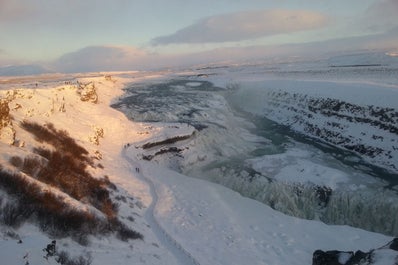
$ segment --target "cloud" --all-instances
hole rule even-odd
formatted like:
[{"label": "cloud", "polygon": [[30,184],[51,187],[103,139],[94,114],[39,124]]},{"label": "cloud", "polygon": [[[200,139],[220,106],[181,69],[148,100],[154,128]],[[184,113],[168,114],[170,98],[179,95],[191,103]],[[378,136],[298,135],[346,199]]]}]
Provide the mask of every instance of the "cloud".
[{"label": "cloud", "polygon": [[112,71],[152,70],[187,65],[191,65],[201,61],[200,54],[172,55],[151,53],[144,50],[128,46],[89,46],[76,51],[65,54],[50,64],[50,68],[58,72],[68,73],[87,72]]},{"label": "cloud", "polygon": [[132,47],[116,46],[89,46],[74,52],[68,53],[62,56],[53,63],[54,67],[61,72],[81,72],[104,71],[130,70],[134,70],[134,68],[143,67],[147,67],[151,55],[143,50]]},{"label": "cloud", "polygon": [[200,52],[184,54],[153,54],[141,49],[133,47],[119,46],[90,46],[64,55],[51,64],[51,68],[59,72],[86,72],[109,71],[150,70],[154,70],[172,67],[181,67],[202,64],[214,63],[224,61],[234,62],[267,59],[276,60],[283,60],[287,58],[315,58],[344,53],[351,53],[361,51],[398,51],[398,27],[384,33],[358,37],[335,39],[317,42],[312,42],[297,44],[273,45],[263,45],[244,47],[226,47]]},{"label": "cloud", "polygon": [[394,51],[398,51],[398,27],[385,33],[356,37],[351,37],[304,43],[277,45],[259,45],[243,47],[227,47],[190,54],[182,55],[178,57],[180,61],[185,63],[185,65],[202,64],[222,62],[256,61],[260,60],[275,61],[280,61],[291,60],[292,58],[309,60],[314,59],[323,58],[340,54],[375,51],[385,52]]},{"label": "cloud", "polygon": [[385,31],[389,30],[398,26],[398,21],[397,17],[398,11],[398,0],[379,0],[369,7],[366,11],[361,21],[366,28],[370,30],[377,31]]},{"label": "cloud", "polygon": [[30,3],[25,1],[21,3],[20,1],[16,0],[0,0],[0,21],[4,22],[11,21],[17,21],[29,17],[36,8]]},{"label": "cloud", "polygon": [[208,17],[178,31],[170,35],[158,37],[152,40],[152,44],[156,45],[178,43],[199,43],[222,42],[238,41],[263,37],[282,33],[286,33],[319,28],[327,24],[328,18],[323,14],[317,12],[302,10],[262,10],[258,11],[247,11]]}]

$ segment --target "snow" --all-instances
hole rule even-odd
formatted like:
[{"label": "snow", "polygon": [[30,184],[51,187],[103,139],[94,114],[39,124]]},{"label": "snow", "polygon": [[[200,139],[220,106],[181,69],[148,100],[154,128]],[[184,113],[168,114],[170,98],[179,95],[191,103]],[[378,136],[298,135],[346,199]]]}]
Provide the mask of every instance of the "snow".
[{"label": "snow", "polygon": [[376,251],[373,257],[375,265],[396,264],[398,261],[398,257],[397,259],[396,251],[389,249],[383,249],[381,250]]},{"label": "snow", "polygon": [[[362,155],[362,158],[369,162],[397,173],[396,163],[398,155],[395,129],[387,129],[396,126],[396,112],[398,108],[398,85],[394,85],[366,82],[321,81],[287,80],[265,80],[259,81],[246,81],[240,83],[241,88],[236,94],[237,101],[244,110],[257,115],[264,116],[274,121],[287,126],[294,130],[311,136],[334,145],[359,147],[364,146],[369,150],[377,150],[376,154]],[[338,107],[333,110],[330,104],[334,104]],[[338,103],[345,107],[339,108]],[[388,118],[380,117],[385,114]],[[330,101],[321,103],[325,99]]]},{"label": "snow", "polygon": [[346,173],[336,169],[319,164],[310,160],[310,152],[299,149],[291,149],[284,153],[272,155],[268,155],[246,161],[251,164],[252,168],[266,176],[285,182],[296,183],[298,182],[303,183],[307,182],[321,186],[326,186],[335,190],[338,185],[349,182],[350,178]]},{"label": "snow", "polygon": [[311,264],[313,251],[317,249],[336,249],[348,250],[354,248],[368,249],[376,247],[389,239],[388,237],[345,226],[328,226],[320,222],[304,220],[284,215],[259,202],[244,197],[222,186],[197,179],[192,179],[163,168],[157,168],[151,164],[145,163],[142,171],[154,184],[158,196],[158,205],[155,210],[155,216],[161,225],[194,257],[202,264]]},{"label": "snow", "polygon": [[339,255],[339,259],[338,260],[341,264],[345,264],[351,257],[350,253],[342,253]]},{"label": "snow", "polygon": [[201,83],[199,82],[189,82],[185,84],[191,87],[196,87],[201,85]]},{"label": "snow", "polygon": [[[99,99],[98,104],[83,102],[77,97],[75,86],[52,80],[36,88],[34,81],[28,84],[2,83],[0,92],[3,97],[8,89],[17,87],[20,94],[10,104],[19,104],[23,107],[12,111],[12,115],[17,139],[26,143],[24,147],[15,147],[0,141],[1,150],[0,163],[4,166],[12,154],[28,154],[34,145],[34,139],[19,127],[18,122],[26,119],[40,123],[51,122],[58,129],[65,129],[92,153],[99,151],[104,158],[100,161],[104,168],[92,170],[96,176],[108,175],[111,181],[117,185],[122,195],[135,197],[134,207],[122,204],[119,212],[125,222],[130,215],[136,220],[130,226],[144,235],[144,240],[122,242],[113,237],[92,237],[88,246],[82,246],[69,239],[57,239],[59,248],[67,250],[74,256],[90,253],[94,264],[207,264],[211,265],[224,264],[311,264],[312,254],[316,249],[367,250],[380,246],[391,240],[391,237],[347,226],[331,226],[318,221],[304,220],[282,214],[257,201],[243,197],[239,194],[220,185],[182,175],[153,163],[139,160],[139,151],[135,146],[148,142],[156,142],[172,136],[190,135],[194,131],[192,127],[179,124],[172,127],[168,124],[147,124],[130,121],[122,114],[109,106],[114,99],[122,95],[124,86],[131,82],[140,82],[159,77],[159,74],[140,75],[136,74],[113,73],[112,81],[106,81],[102,75],[85,77],[80,76],[72,82],[95,82]],[[0,255],[2,264],[15,265],[28,261],[32,265],[47,263],[43,258],[43,248],[53,239],[29,224],[15,230],[23,244],[5,235],[12,228],[2,227],[0,237]],[[326,173],[330,185],[336,185],[345,181],[347,176],[340,172],[325,171],[323,167],[313,162],[306,162],[303,174],[308,171],[320,175]],[[89,140],[97,127],[105,130],[98,146]],[[299,159],[306,153],[295,155],[295,165],[287,166],[286,171],[296,171],[303,161]],[[263,170],[268,170],[264,165],[269,165],[277,156],[268,161],[252,161]],[[287,179],[283,169],[275,174],[275,178]],[[57,110],[64,103],[66,113]],[[54,259],[50,257],[47,264],[56,264]],[[53,112],[49,108],[54,102],[56,106]],[[192,87],[198,86],[197,82],[191,82]],[[309,179],[314,182],[319,180]]]},{"label": "snow", "polygon": [[[266,79],[261,81],[245,82],[240,82],[241,86],[256,91],[267,89],[271,89],[276,90],[281,89],[286,92],[295,93],[322,98],[331,98],[338,99],[363,106],[372,105],[384,107],[398,108],[398,102],[396,99],[395,95],[398,89],[398,85],[378,84],[367,82],[327,81],[303,80],[270,80]],[[250,98],[251,106],[253,111],[257,112],[262,111],[257,104],[261,99]],[[254,93],[247,96],[259,96],[253,92]]]}]

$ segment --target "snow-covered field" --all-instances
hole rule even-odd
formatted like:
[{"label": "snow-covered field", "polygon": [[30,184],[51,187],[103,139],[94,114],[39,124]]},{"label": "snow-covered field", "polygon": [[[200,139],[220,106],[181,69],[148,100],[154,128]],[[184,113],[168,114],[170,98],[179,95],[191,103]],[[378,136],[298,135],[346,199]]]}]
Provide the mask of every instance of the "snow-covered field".
[{"label": "snow-covered field", "polygon": [[[169,76],[162,73],[125,73],[121,74],[113,73],[111,80],[102,75],[86,77],[69,76],[43,83],[32,78],[20,83],[16,81],[5,81],[0,84],[2,98],[8,98],[12,124],[2,130],[0,164],[6,168],[11,168],[8,161],[12,155],[28,156],[35,144],[33,137],[23,130],[19,124],[24,119],[42,124],[52,122],[56,128],[66,130],[92,154],[101,154],[102,168],[92,169],[92,174],[99,177],[106,174],[119,190],[113,195],[128,198],[120,201],[119,215],[126,224],[143,234],[144,240],[119,241],[116,237],[90,237],[90,241],[85,247],[67,238],[56,238],[58,248],[70,252],[71,256],[91,255],[93,264],[287,264],[311,264],[313,252],[318,249],[361,250],[366,251],[382,246],[392,239],[392,237],[347,226],[327,225],[319,221],[301,219],[283,214],[258,201],[243,197],[238,193],[218,184],[185,176],[163,166],[165,158],[148,161],[142,155],[173,155],[177,149],[165,149],[169,143],[179,142],[175,147],[184,149],[190,164],[203,163],[218,157],[210,153],[204,155],[198,147],[201,139],[198,135],[206,132],[200,130],[198,124],[176,123],[146,123],[128,120],[124,114],[109,106],[124,94],[123,88],[133,83],[150,83],[173,78],[180,74]],[[42,249],[54,239],[43,233],[32,224],[26,224],[17,229],[1,226],[0,249],[1,264],[56,264],[54,258],[45,259]],[[266,160],[249,160],[259,172],[275,171],[273,175],[277,180],[290,181],[288,173],[299,172],[302,177],[317,173],[320,177],[315,180],[311,176],[304,180],[327,185],[334,188],[351,178],[347,173],[327,168],[308,159],[309,153],[298,150],[284,156],[277,155]],[[81,83],[94,83],[98,98],[96,103],[82,101],[76,87],[77,81]],[[219,75],[211,80],[220,87],[236,82],[231,75],[223,76]],[[263,139],[253,136],[244,129],[237,129],[244,140],[255,143]],[[231,142],[230,149],[220,149],[221,155],[240,153]],[[184,85],[194,89],[198,88],[202,79],[192,80]],[[391,103],[396,97],[396,89],[389,86]],[[204,105],[195,114],[205,121]],[[281,162],[282,168],[272,168],[276,160]],[[282,166],[288,159],[293,159],[295,163]],[[227,113],[220,112],[218,118],[223,119]],[[103,137],[97,137],[99,129],[103,130]],[[396,215],[391,215],[392,222],[396,221]],[[212,101],[211,106],[219,101]]]}]

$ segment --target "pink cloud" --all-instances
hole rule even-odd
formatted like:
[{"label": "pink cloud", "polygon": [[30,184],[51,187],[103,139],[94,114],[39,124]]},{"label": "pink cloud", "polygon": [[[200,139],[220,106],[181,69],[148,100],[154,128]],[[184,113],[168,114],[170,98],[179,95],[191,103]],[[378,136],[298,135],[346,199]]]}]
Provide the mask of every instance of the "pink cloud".
[{"label": "pink cloud", "polygon": [[31,15],[34,10],[36,9],[33,4],[26,1],[12,0],[0,0],[0,21],[18,21],[18,20],[26,18]]},{"label": "pink cloud", "polygon": [[145,68],[150,61],[151,55],[146,52],[146,51],[138,49],[134,47],[116,46],[89,46],[74,52],[68,53],[62,56],[54,62],[54,65],[57,70],[63,72],[79,72],[102,71],[125,70],[133,70],[137,68]]},{"label": "pink cloud", "polygon": [[335,54],[360,51],[378,50],[381,51],[395,51],[398,47],[398,28],[385,33],[366,36],[327,40],[327,41],[280,45],[265,45],[245,47],[228,47],[194,53],[184,54],[152,54],[144,50],[133,47],[119,46],[91,46],[64,55],[51,65],[56,71],[65,72],[82,72],[105,71],[132,70],[139,70],[158,69],[168,67],[183,66],[224,61],[230,61],[232,62],[263,59],[273,59],[277,58],[281,59],[294,57],[309,58],[324,56],[327,54]]},{"label": "pink cloud", "polygon": [[317,29],[325,26],[328,21],[328,17],[322,13],[305,10],[262,10],[258,11],[250,11],[227,14],[209,17],[182,29],[173,34],[152,39],[152,43],[156,45],[162,44],[181,43],[198,43],[221,42],[238,41],[263,37],[283,33],[287,33],[299,31]]}]

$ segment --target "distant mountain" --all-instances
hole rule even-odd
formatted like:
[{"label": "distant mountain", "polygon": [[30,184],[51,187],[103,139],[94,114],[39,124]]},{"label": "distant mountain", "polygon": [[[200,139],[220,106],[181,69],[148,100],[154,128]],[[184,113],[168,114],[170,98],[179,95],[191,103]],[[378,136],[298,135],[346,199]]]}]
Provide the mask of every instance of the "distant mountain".
[{"label": "distant mountain", "polygon": [[25,65],[12,65],[1,67],[0,68],[0,76],[17,76],[34,75],[48,73],[54,72],[40,65],[34,64],[29,64]]}]

